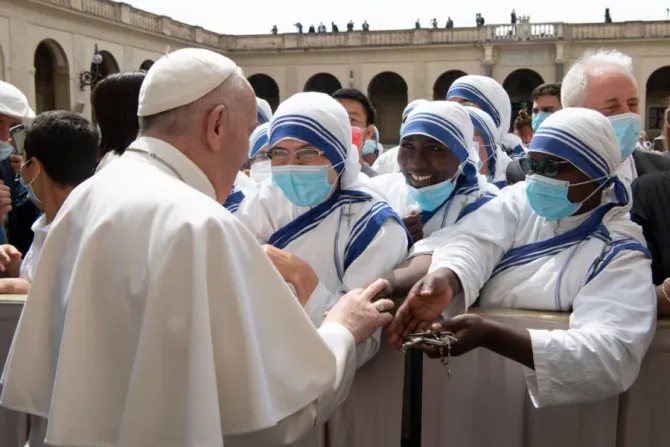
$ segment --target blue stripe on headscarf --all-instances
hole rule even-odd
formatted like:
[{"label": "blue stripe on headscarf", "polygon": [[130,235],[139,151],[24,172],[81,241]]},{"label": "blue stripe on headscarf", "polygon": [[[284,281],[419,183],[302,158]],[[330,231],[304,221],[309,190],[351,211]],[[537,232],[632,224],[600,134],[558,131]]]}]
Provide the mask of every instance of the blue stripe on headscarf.
[{"label": "blue stripe on headscarf", "polygon": [[401,137],[414,134],[422,134],[427,135],[439,141],[450,149],[457,157],[462,162],[466,161],[469,155],[462,132],[453,124],[445,119],[435,114],[422,112],[412,115],[406,123],[401,133]]},{"label": "blue stripe on headscarf", "polygon": [[478,130],[480,133],[485,146],[486,146],[487,156],[490,157],[495,153],[495,147],[493,135],[491,133],[483,120],[479,116],[474,113],[469,113],[472,123],[476,130]]},{"label": "blue stripe on headscarf", "polygon": [[267,117],[263,111],[260,106],[257,106],[257,121],[261,123],[260,124],[268,123],[269,122],[269,118]]},{"label": "blue stripe on headscarf", "polygon": [[255,132],[255,134],[252,134],[253,139],[251,140],[249,148],[249,159],[253,158],[256,153],[263,147],[269,143],[269,137],[266,125],[266,131]]},{"label": "blue stripe on headscarf", "polygon": [[402,116],[402,120],[405,120],[410,113],[415,109],[418,104],[417,105],[411,106],[412,107],[408,106],[404,109]]},{"label": "blue stripe on headscarf", "polygon": [[[529,151],[535,151],[550,154],[568,161],[587,175],[591,179],[599,179],[610,175],[609,169],[607,163],[603,157],[594,150],[590,148],[578,138],[561,129],[553,127],[549,127],[545,125],[538,129],[538,133],[535,133],[531,142]],[[603,180],[597,182],[601,184]]]},{"label": "blue stripe on headscarf", "polygon": [[501,117],[496,108],[482,92],[472,85],[464,83],[458,83],[453,85],[448,91],[446,100],[449,100],[455,97],[459,97],[477,104],[485,112],[492,118],[496,126],[499,127],[501,123]]},{"label": "blue stripe on headscarf", "polygon": [[302,115],[292,114],[277,117],[272,121],[269,133],[269,148],[274,147],[280,140],[288,138],[300,140],[324,151],[327,158],[333,165],[338,173],[341,172],[348,155],[348,148],[331,132],[315,120],[309,117]]}]

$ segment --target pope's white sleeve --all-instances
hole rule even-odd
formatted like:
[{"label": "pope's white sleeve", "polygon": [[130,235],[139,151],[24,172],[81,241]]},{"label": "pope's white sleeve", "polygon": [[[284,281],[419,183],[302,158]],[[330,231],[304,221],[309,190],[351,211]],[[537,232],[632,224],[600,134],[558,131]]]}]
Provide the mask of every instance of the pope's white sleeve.
[{"label": "pope's white sleeve", "polygon": [[625,251],[616,256],[604,270],[582,288],[574,301],[569,330],[530,330],[535,370],[525,368],[527,384],[532,401],[536,407],[594,401],[615,396],[627,390],[633,383],[639,372],[641,363],[655,333],[657,299],[651,276],[650,260],[639,251]]},{"label": "pope's white sleeve", "polygon": [[223,443],[227,447],[252,447],[288,445],[296,441],[306,434],[317,425],[326,422],[337,408],[341,404],[346,400],[356,371],[356,348],[354,339],[351,333],[338,323],[328,323],[317,330],[322,338],[335,357],[336,361],[336,376],[332,386],[322,395],[305,407],[282,420],[275,426],[255,432],[242,435],[226,436]]},{"label": "pope's white sleeve", "polygon": [[[506,188],[498,197],[493,199],[455,224],[432,234],[424,244],[431,244],[431,250],[435,247],[429,272],[430,274],[440,268],[448,268],[458,276],[462,284],[466,308],[471,306],[475,302],[482,287],[492,274],[493,270],[513,244],[519,221],[519,208],[520,193],[526,193],[515,186]],[[422,251],[417,247],[417,252]]]}]

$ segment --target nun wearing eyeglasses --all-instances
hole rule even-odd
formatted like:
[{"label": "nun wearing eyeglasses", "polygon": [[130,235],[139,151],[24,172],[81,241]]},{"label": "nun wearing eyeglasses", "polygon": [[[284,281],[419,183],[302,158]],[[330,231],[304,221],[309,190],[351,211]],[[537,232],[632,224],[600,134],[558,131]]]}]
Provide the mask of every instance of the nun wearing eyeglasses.
[{"label": "nun wearing eyeglasses", "polygon": [[[392,269],[406,258],[409,241],[409,236],[398,215],[370,189],[357,182],[360,168],[357,149],[351,143],[351,127],[346,110],[334,99],[323,93],[308,92],[296,94],[281,104],[270,122],[268,152],[271,164],[272,181],[262,183],[257,193],[242,203],[237,216],[265,247],[266,252],[286,281],[294,287],[297,297],[316,326],[321,324],[325,314],[346,291],[365,286]],[[359,367],[373,356],[379,348],[379,333],[358,347]]]},{"label": "nun wearing eyeglasses", "polygon": [[494,183],[504,185],[506,177],[506,169],[511,159],[525,155],[525,150],[519,137],[509,132],[511,121],[511,103],[508,94],[499,83],[490,77],[475,75],[467,75],[455,80],[447,92],[447,100],[460,103],[465,106],[475,107],[487,113],[492,119],[497,129],[497,138],[500,143],[496,156],[496,168],[493,173]]},{"label": "nun wearing eyeglasses", "polygon": [[403,127],[397,159],[402,172],[376,177],[370,180],[372,186],[383,192],[388,202],[403,219],[415,242],[430,236],[433,232],[459,221],[497,195],[498,188],[488,183],[485,177],[478,174],[476,161],[478,157],[473,150],[473,126],[466,109],[458,104],[444,101],[436,101],[419,104],[409,115]]},{"label": "nun wearing eyeglasses", "polygon": [[558,112],[546,119],[532,140],[525,166],[528,175],[526,181],[507,188],[473,215],[444,231],[442,245],[434,252],[428,275],[416,284],[399,310],[390,329],[392,343],[400,343],[399,334],[418,326],[426,326],[440,316],[454,297],[462,294],[466,310],[477,301],[481,307],[509,308],[566,312],[571,312],[569,329],[548,331],[516,328],[467,314],[446,320],[433,329],[453,331],[458,341],[451,354],[459,355],[478,347],[484,347],[523,365],[530,396],[536,407],[601,400],[620,394],[632,385],[654,334],[656,317],[656,296],[651,277],[650,260],[640,228],[629,219],[630,191],[615,174],[621,160],[616,136],[607,118],[593,110],[570,108]]},{"label": "nun wearing eyeglasses", "polygon": [[[397,158],[398,158],[399,146],[397,146],[384,152],[378,157],[372,166],[372,169],[379,174],[386,174],[399,173],[401,170]],[[401,131],[410,113],[419,105],[428,102],[426,99],[418,99],[409,103],[405,108],[402,114]]]}]

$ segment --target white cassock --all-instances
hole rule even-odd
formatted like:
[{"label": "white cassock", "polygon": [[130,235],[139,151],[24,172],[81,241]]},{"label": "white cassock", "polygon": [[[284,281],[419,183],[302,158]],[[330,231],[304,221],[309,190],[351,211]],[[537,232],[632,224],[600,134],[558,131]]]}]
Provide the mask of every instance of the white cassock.
[{"label": "white cassock", "polygon": [[[356,366],[354,337],[338,323],[316,329],[252,235],[215,198],[214,190],[202,171],[177,149],[158,139],[140,138],[119,159],[72,191],[51,226],[5,367],[1,405],[48,419],[47,433],[31,436],[31,447],[42,446],[42,440],[61,446],[219,446],[283,445],[294,441],[317,424],[325,421],[346,397]],[[146,154],[131,149],[153,153],[175,168],[183,182],[172,170]]]},{"label": "white cassock", "polygon": [[458,159],[462,164],[459,173],[453,181],[455,187],[453,193],[438,207],[431,211],[422,210],[411,194],[410,187],[402,173],[397,173],[379,176],[370,179],[370,183],[375,189],[383,194],[387,201],[398,214],[403,217],[408,216],[413,211],[421,213],[424,237],[429,237],[433,232],[457,222],[483,205],[497,195],[499,189],[477,172],[479,156],[473,149],[473,127],[467,109],[457,104],[444,101],[435,101],[416,106],[405,121],[401,136],[420,135],[428,136],[446,146]]},{"label": "white cassock", "polygon": [[[345,109],[331,97],[322,93],[308,92],[294,95],[279,106],[270,123],[268,147],[272,148],[286,139],[300,140],[324,152],[334,169],[339,169],[339,184],[334,187],[331,195],[312,207],[299,206],[290,201],[280,186],[273,184],[274,178],[261,183],[257,194],[244,200],[236,215],[261,244],[269,244],[297,256],[310,265],[320,281],[303,308],[317,327],[321,324],[327,311],[348,291],[365,286],[391,271],[407,257],[409,236],[401,220],[388,204],[378,198],[374,190],[366,186],[370,180],[361,176],[357,148],[351,144],[351,126]],[[380,331],[357,347],[359,367],[374,356],[379,348]]]},{"label": "white cassock", "polygon": [[[458,224],[435,233],[431,239],[442,238],[442,243],[434,253],[430,271],[445,267],[455,272],[461,280],[466,309],[477,302],[481,307],[509,308],[571,312],[569,330],[530,330],[535,370],[524,368],[531,399],[537,407],[599,400],[614,396],[627,390],[636,378],[646,351],[654,335],[657,300],[651,277],[650,261],[640,228],[629,220],[629,193],[613,174],[619,162],[616,139],[606,120],[595,125],[578,114],[576,120],[560,122],[566,112],[558,112],[547,119],[534,138],[530,150],[555,154],[546,136],[552,132],[579,136],[590,145],[588,151],[562,148],[564,157],[592,178],[609,177],[600,207],[587,213],[555,221],[539,217],[531,207],[525,194],[526,182],[507,187],[497,197]],[[420,242],[415,246],[417,253],[431,251]],[[597,160],[601,167],[595,168],[588,160]],[[581,132],[573,131],[583,119]],[[580,113],[585,109],[565,109]]]}]

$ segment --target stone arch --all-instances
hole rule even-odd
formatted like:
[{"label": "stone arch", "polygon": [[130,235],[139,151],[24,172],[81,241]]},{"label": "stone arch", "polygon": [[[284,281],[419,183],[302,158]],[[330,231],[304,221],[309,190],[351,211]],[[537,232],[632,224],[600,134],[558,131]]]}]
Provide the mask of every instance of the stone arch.
[{"label": "stone arch", "polygon": [[530,113],[532,106],[532,93],[535,88],[544,83],[543,77],[533,70],[527,69],[518,69],[509,74],[503,82],[503,87],[509,95],[512,107],[512,114],[510,126],[513,126],[513,123],[521,109],[524,109]]},{"label": "stone arch", "polygon": [[280,100],[280,96],[279,87],[272,77],[265,74],[255,74],[248,77],[248,80],[254,90],[256,96],[265,100],[269,103],[273,111],[278,107]]},{"label": "stone arch", "polygon": [[319,73],[310,77],[306,83],[303,91],[309,92],[311,91],[324,93],[330,95],[342,87],[341,83],[336,77],[331,74],[327,73]]},{"label": "stone arch", "polygon": [[646,110],[646,123],[643,125],[651,139],[661,134],[664,127],[664,113],[670,99],[670,64],[659,68],[650,75],[646,83],[646,96],[645,100]]},{"label": "stone arch", "polygon": [[380,132],[380,138],[383,144],[395,144],[398,140],[398,133],[401,123],[403,111],[408,102],[408,86],[405,80],[398,73],[388,71],[377,74],[370,82],[368,86],[368,96],[375,107],[377,111],[377,126]]},{"label": "stone arch", "polygon": [[35,86],[35,97],[36,113],[52,110],[71,110],[70,95],[70,80],[69,63],[65,52],[61,46],[53,39],[46,39],[41,41],[35,49],[34,58],[34,66],[35,74],[34,78]]},{"label": "stone arch", "polygon": [[[112,74],[119,73],[120,69],[117,61],[113,55],[109,51],[103,50],[98,53],[102,56],[102,62],[99,67],[99,76],[98,80],[101,80],[108,76]],[[91,69],[94,70],[94,66],[92,65]]]},{"label": "stone arch", "polygon": [[450,70],[440,75],[435,82],[433,88],[433,100],[446,100],[447,93],[454,81],[463,76],[468,74],[464,72],[459,70]]},{"label": "stone arch", "polygon": [[154,62],[153,60],[147,59],[140,65],[140,69],[143,70],[147,71],[153,66]]}]

